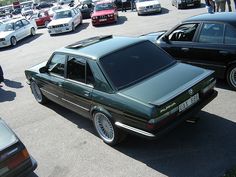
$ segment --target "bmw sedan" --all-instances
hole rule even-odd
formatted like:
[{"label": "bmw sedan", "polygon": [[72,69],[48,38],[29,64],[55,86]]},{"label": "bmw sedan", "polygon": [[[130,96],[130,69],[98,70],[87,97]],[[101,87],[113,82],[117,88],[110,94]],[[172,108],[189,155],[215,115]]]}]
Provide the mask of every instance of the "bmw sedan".
[{"label": "bmw sedan", "polygon": [[226,13],[204,14],[194,16],[185,20],[171,29],[167,31],[163,31],[147,34],[140,37],[145,38],[150,40],[159,46],[167,52],[178,60],[190,64],[200,66],[207,69],[215,70],[216,77],[227,80],[232,89],[236,90],[236,19],[236,13],[224,12]]},{"label": "bmw sedan", "polygon": [[128,132],[148,138],[156,138],[165,132],[176,126],[180,122],[191,117],[200,110],[217,96],[217,92],[214,88],[216,82],[214,78],[214,72],[187,64],[180,63],[173,59],[168,54],[151,42],[143,39],[126,37],[100,36],[80,41],[55,51],[52,55],[49,60],[25,70],[25,74],[34,96],[37,102],[44,104],[47,100],[51,100],[88,118],[93,121],[94,126],[98,134],[106,144],[113,145],[121,141],[125,136],[124,132]]},{"label": "bmw sedan", "polygon": [[33,22],[29,21],[24,18],[20,18],[16,19],[13,19],[5,22],[1,25],[0,26],[0,49],[1,47],[12,46],[16,46],[18,41],[28,36],[34,36],[36,33],[36,27],[35,22]]}]

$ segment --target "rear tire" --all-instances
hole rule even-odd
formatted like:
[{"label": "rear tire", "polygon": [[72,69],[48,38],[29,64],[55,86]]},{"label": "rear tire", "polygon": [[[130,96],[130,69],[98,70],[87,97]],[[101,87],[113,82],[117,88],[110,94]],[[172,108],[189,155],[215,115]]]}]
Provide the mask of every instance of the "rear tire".
[{"label": "rear tire", "polygon": [[47,98],[43,95],[40,89],[35,81],[32,81],[30,85],[31,89],[32,92],[37,102],[41,104],[45,104],[47,102]]},{"label": "rear tire", "polygon": [[230,86],[233,90],[236,90],[236,65],[232,65],[231,68],[230,66],[227,72],[227,81]]},{"label": "rear tire", "polygon": [[36,33],[35,28],[31,28],[31,36],[34,36]]},{"label": "rear tire", "polygon": [[75,26],[73,22],[72,25],[72,31],[75,31]]},{"label": "rear tire", "polygon": [[97,133],[102,140],[107,144],[111,146],[113,146],[117,144],[122,141],[125,137],[125,134],[121,134],[123,133],[115,126],[113,121],[108,116],[101,112],[95,112],[93,115],[93,120],[94,126],[97,132]]}]

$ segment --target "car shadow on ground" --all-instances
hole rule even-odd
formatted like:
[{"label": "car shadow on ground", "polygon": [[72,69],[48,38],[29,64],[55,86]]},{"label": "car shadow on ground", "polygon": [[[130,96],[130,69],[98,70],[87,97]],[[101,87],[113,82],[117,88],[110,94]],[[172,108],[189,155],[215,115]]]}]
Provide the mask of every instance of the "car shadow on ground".
[{"label": "car shadow on ground", "polygon": [[7,79],[4,79],[4,83],[7,87],[16,88],[22,88],[23,86],[21,82],[19,82]]},{"label": "car shadow on ground", "polygon": [[30,174],[26,177],[40,177],[38,175],[33,172],[33,173]]},{"label": "car shadow on ground", "polygon": [[75,34],[80,32],[81,31],[86,29],[89,25],[89,23],[87,22],[83,22],[82,24],[78,25],[74,31],[64,33],[56,34],[51,35],[51,37],[57,37],[67,35]]},{"label": "car shadow on ground", "polygon": [[216,88],[219,88],[227,90],[234,91],[229,85],[226,80],[220,79],[218,79],[216,84]]},{"label": "car shadow on ground", "polygon": [[37,33],[33,36],[29,36],[17,42],[16,46],[11,46],[0,48],[0,52],[1,51],[11,50],[19,47],[23,45],[31,42],[38,38],[42,35],[44,34],[42,33]]},{"label": "car shadow on ground", "polygon": [[[236,141],[235,137],[236,131],[236,123],[207,112],[202,111],[197,115],[200,119],[194,124],[187,123],[185,122],[167,134],[156,140],[148,140],[131,135],[128,135],[126,139],[120,144],[114,147],[116,150],[132,158],[145,164],[151,168],[167,176],[173,176],[184,177],[189,176],[193,177],[214,176],[223,176],[224,172],[236,164]],[[78,126],[78,128],[83,129],[97,136],[92,123],[89,119],[84,118],[73,112],[54,103],[50,102],[46,106],[53,110],[65,118]]]},{"label": "car shadow on ground", "polygon": [[16,95],[16,93],[12,91],[6,90],[5,90],[4,86],[2,87],[0,87],[0,103],[5,102],[13,101],[15,99]]}]

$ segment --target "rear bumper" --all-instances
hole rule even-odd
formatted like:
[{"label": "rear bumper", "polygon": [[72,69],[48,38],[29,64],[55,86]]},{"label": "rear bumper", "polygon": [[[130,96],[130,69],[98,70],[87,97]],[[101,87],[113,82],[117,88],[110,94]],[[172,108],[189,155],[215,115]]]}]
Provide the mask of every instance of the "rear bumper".
[{"label": "rear bumper", "polygon": [[193,2],[182,2],[179,4],[178,4],[180,8],[184,8],[191,7],[200,6],[200,1],[195,1]]},{"label": "rear bumper", "polygon": [[210,102],[218,95],[218,92],[214,90],[208,97],[198,103],[187,111],[181,115],[177,117],[171,122],[167,126],[163,127],[159,130],[153,131],[155,132],[150,132],[132,127],[128,125],[119,122],[115,122],[115,125],[120,128],[130,133],[135,134],[139,136],[144,137],[150,139],[154,139],[158,138],[164,134],[175,128],[178,125],[187,119],[194,115],[198,112]]}]

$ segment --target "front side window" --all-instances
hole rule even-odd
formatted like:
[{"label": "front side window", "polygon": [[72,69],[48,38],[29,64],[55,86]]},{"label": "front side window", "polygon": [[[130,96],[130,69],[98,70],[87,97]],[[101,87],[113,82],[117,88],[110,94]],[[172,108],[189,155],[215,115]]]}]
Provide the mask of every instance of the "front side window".
[{"label": "front side window", "polygon": [[63,54],[54,54],[48,65],[48,68],[50,69],[48,69],[50,73],[55,74],[61,76],[65,77],[64,76],[64,71],[65,63],[67,56]]},{"label": "front side window", "polygon": [[118,90],[119,90],[134,84],[161,71],[163,69],[177,62],[174,60],[161,49],[154,44],[148,41],[144,41],[128,47],[122,49],[116,52],[110,54],[100,59],[100,63],[103,70],[107,77],[116,88]]},{"label": "front side window", "polygon": [[17,21],[16,23],[15,21],[15,29],[17,30],[23,27],[23,25],[21,21]]},{"label": "front side window", "polygon": [[28,25],[29,23],[29,21],[23,19],[22,22],[24,26]]},{"label": "front side window", "polygon": [[228,25],[226,26],[225,37],[225,44],[231,44],[229,45],[234,44],[235,46],[236,42],[236,29],[233,27]]},{"label": "front side window", "polygon": [[192,41],[197,29],[198,25],[199,24],[186,24],[179,26],[179,27],[169,34],[168,37],[170,41],[187,41],[191,42]]},{"label": "front side window", "polygon": [[222,44],[223,42],[223,38],[224,26],[223,24],[211,23],[204,23],[199,36],[199,42],[204,43],[209,43]]}]

